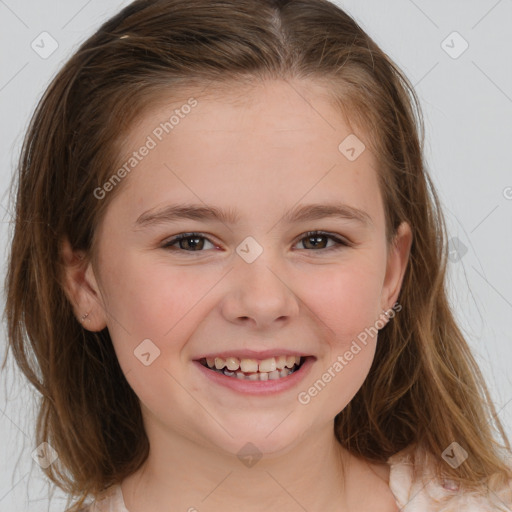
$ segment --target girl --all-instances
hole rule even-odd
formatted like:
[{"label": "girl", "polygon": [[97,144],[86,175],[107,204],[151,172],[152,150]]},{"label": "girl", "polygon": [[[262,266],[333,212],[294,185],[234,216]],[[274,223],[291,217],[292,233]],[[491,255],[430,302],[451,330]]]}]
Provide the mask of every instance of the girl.
[{"label": "girl", "polygon": [[415,94],[403,74],[347,14],[326,0],[136,0],[104,25],[81,46],[48,88],[33,118],[20,162],[15,226],[7,278],[7,315],[10,346],[22,371],[42,395],[37,432],[48,477],[70,494],[70,510],[130,512],[264,510],[317,511],[510,511],[512,500],[512,470],[505,461],[511,448],[480,373],[449,308],[444,282],[447,252],[445,227],[437,196],[423,163],[421,114]]}]

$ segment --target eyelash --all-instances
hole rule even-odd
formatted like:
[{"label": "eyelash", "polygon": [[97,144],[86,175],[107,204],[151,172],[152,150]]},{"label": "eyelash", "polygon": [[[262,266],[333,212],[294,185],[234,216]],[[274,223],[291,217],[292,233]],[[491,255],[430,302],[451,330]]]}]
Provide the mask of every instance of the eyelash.
[{"label": "eyelash", "polygon": [[[319,236],[323,236],[334,241],[336,245],[327,248],[319,249],[319,251],[327,252],[340,250],[346,247],[350,247],[353,245],[345,240],[324,231],[309,231],[302,236],[302,238],[298,239],[296,243],[308,238]],[[192,232],[188,233],[182,233],[165,242],[162,248],[172,251],[188,252],[190,253],[199,252],[204,252],[204,250],[188,251],[189,250],[172,247],[180,241],[189,238],[198,238],[205,239],[214,245],[216,245],[201,233]],[[302,249],[304,250],[318,252],[313,249]]]}]

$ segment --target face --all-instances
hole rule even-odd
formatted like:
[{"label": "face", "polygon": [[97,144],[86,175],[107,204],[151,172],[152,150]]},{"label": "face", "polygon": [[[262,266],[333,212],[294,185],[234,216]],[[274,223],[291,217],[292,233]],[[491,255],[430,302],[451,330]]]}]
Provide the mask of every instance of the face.
[{"label": "face", "polygon": [[[354,138],[338,146],[353,132],[328,100],[327,91],[315,83],[276,81],[238,90],[235,98],[227,92],[170,101],[145,113],[124,142],[126,175],[98,230],[98,264],[85,273],[101,307],[92,301],[91,330],[107,326],[123,372],[140,400],[148,436],[160,432],[235,454],[249,441],[264,453],[279,453],[289,449],[305,437],[332,427],[333,420],[361,387],[373,360],[377,337],[361,334],[383,326],[382,309],[391,308],[398,294],[410,245],[406,224],[393,251],[386,244],[384,209],[378,185],[376,158]],[[364,133],[355,134],[364,143]]]}]

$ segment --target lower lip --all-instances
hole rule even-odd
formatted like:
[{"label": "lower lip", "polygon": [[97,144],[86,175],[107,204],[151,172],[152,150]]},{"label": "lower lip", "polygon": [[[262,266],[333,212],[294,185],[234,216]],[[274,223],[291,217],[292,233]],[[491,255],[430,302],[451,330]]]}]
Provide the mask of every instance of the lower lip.
[{"label": "lower lip", "polygon": [[244,394],[255,395],[271,395],[288,390],[298,385],[307,375],[316,358],[310,356],[306,358],[301,367],[290,375],[275,380],[259,381],[255,381],[243,380],[236,377],[228,377],[219,372],[214,371],[207,368],[198,361],[192,361],[207,378],[215,383]]}]

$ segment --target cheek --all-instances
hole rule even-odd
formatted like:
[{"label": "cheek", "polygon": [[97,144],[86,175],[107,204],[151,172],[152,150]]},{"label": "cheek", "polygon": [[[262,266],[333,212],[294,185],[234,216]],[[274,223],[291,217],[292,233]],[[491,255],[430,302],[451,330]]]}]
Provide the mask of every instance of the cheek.
[{"label": "cheek", "polygon": [[131,333],[136,336],[155,337],[160,338],[171,328],[177,317],[182,316],[187,305],[194,293],[185,273],[178,269],[172,269],[168,266],[148,262],[143,256],[131,255],[124,255],[123,257],[111,262],[104,273],[108,291],[108,304],[109,312]]},{"label": "cheek", "polygon": [[340,267],[336,272],[328,271],[321,278],[313,280],[314,285],[310,288],[309,297],[315,305],[315,312],[328,328],[325,339],[329,345],[327,350],[310,382],[312,386],[306,390],[307,395],[303,400],[315,400],[319,411],[324,410],[329,417],[334,417],[349,403],[360,388],[366,378],[373,361],[380,324],[375,325],[380,313],[380,299],[385,266],[378,258],[360,258],[357,263]]},{"label": "cheek", "polygon": [[347,406],[362,386],[368,374],[374,358],[376,338],[369,338],[364,343],[358,339],[350,336],[333,345],[328,356],[319,360],[317,369],[299,393],[297,397],[299,403],[305,406],[309,416],[317,418],[319,422],[331,420]]},{"label": "cheek", "polygon": [[307,280],[301,279],[302,283],[297,291],[298,295],[321,321],[319,324],[325,327],[326,339],[331,341],[331,345],[341,348],[366,328],[374,325],[380,313],[380,304],[383,276],[382,264],[377,261],[367,261],[361,260],[357,263],[342,265],[335,269],[326,267],[311,273]]},{"label": "cheek", "polygon": [[182,350],[198,324],[201,300],[209,292],[218,277],[194,271],[192,267],[172,267],[164,262],[148,262],[148,258],[126,255],[106,268],[105,287],[108,291],[109,314],[108,328],[119,363],[128,382],[146,408],[156,416],[168,408],[169,401],[184,408],[190,408],[190,402],[179,383],[182,362],[181,357]]},{"label": "cheek", "polygon": [[333,397],[332,402],[333,415],[337,414],[343,410],[360,389],[367,376],[373,361],[375,350],[375,343],[365,345],[356,341],[356,343],[349,345],[348,349],[336,355],[336,364],[332,365],[329,370],[329,375],[333,374],[331,396]]},{"label": "cheek", "polygon": [[200,320],[197,315],[205,314],[203,306],[207,301],[208,294],[222,275],[219,271],[209,271],[201,272],[196,266],[172,266],[163,261],[137,256],[125,256],[107,267],[104,273],[106,286],[108,293],[108,327],[115,348],[123,368],[131,368],[134,360],[134,351],[143,340],[150,339],[160,350],[159,363],[171,368],[179,363],[179,355],[181,350],[192,335]]}]

